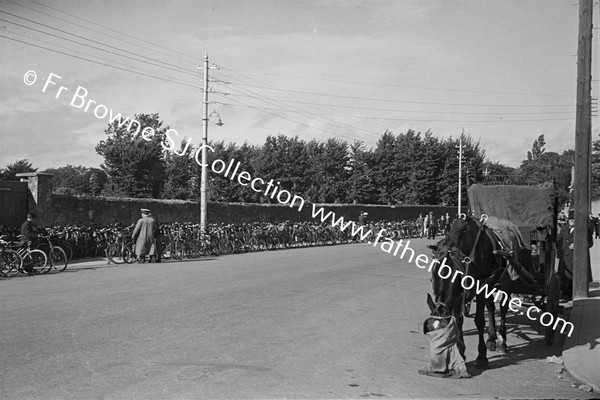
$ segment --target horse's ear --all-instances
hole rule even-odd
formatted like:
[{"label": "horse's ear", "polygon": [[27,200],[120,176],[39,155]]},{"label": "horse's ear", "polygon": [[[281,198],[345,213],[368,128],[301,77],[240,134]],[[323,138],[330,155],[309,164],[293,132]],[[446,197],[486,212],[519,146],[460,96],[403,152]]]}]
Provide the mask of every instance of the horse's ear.
[{"label": "horse's ear", "polygon": [[427,297],[427,303],[431,311],[434,311],[435,309],[435,304],[430,294],[428,292]]},{"label": "horse's ear", "polygon": [[427,245],[426,247],[434,251],[435,251],[439,250],[439,246],[435,244],[429,244],[431,245]]}]

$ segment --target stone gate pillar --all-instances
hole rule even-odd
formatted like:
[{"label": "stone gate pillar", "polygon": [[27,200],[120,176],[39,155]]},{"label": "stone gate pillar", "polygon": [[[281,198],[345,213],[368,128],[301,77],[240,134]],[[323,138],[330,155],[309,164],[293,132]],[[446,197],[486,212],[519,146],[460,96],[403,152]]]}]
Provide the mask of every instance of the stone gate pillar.
[{"label": "stone gate pillar", "polygon": [[17,173],[16,176],[20,178],[22,182],[27,182],[30,193],[28,210],[36,214],[38,219],[39,226],[44,226],[49,222],[48,215],[52,205],[52,174],[36,172],[32,172],[30,173]]}]

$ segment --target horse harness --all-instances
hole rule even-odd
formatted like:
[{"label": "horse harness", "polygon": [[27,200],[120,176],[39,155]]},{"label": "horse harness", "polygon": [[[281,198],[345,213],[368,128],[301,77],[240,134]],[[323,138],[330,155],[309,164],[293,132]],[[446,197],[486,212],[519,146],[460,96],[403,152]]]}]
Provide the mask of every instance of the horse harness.
[{"label": "horse harness", "polygon": [[[492,229],[486,229],[485,221],[489,218],[486,214],[482,214],[478,222],[479,228],[475,241],[468,256],[465,255],[459,248],[455,246],[448,250],[448,254],[457,266],[464,266],[462,271],[465,276],[469,274],[471,265],[475,257],[475,251],[481,237],[482,233],[485,233],[491,241],[493,248],[493,253],[498,255],[503,255],[505,252],[501,243],[491,230]],[[467,294],[467,290],[463,290],[461,304],[465,304]],[[503,277],[507,272],[506,266],[504,266],[502,272]],[[463,212],[459,217],[464,220],[466,219],[466,215]],[[461,307],[461,316],[464,316],[464,307]],[[497,249],[499,245],[500,250]]]}]

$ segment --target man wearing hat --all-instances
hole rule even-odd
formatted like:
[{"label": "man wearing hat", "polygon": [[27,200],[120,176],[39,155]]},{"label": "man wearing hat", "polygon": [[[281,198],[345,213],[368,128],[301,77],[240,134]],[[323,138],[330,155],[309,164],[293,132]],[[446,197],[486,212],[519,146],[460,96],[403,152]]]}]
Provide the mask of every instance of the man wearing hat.
[{"label": "man wearing hat", "polygon": [[[559,260],[558,274],[563,290],[564,296],[568,298],[572,298],[572,288],[574,261],[573,253],[574,245],[574,210],[570,210],[568,214],[568,224],[561,229],[557,237],[557,249]],[[593,243],[593,236],[592,231],[588,225],[588,247],[592,247]],[[588,282],[591,282],[591,267],[589,253],[588,251],[587,263],[588,275]]]},{"label": "man wearing hat", "polygon": [[143,208],[141,212],[142,217],[138,220],[133,232],[132,237],[133,240],[136,244],[136,253],[139,263],[145,263],[145,256],[151,255],[151,251],[155,241],[155,239],[158,235],[158,224],[154,218],[150,214],[150,210]]},{"label": "man wearing hat", "polygon": [[34,213],[28,212],[26,222],[25,220],[21,226],[21,245],[25,244],[33,239],[34,232],[33,227],[33,221],[36,216]]}]

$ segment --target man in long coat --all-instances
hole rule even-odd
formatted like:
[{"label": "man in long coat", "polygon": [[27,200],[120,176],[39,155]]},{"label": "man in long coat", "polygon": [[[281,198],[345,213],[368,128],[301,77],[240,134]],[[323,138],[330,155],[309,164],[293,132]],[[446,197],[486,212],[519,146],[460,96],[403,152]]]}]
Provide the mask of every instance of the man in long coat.
[{"label": "man in long coat", "polygon": [[149,255],[158,233],[158,225],[155,219],[150,216],[150,211],[147,209],[141,209],[142,218],[139,219],[134,229],[132,236],[133,241],[136,243],[136,254],[138,258],[138,262],[145,263],[145,257]]},{"label": "man in long coat", "polygon": [[[563,226],[557,237],[557,248],[559,259],[559,263],[558,276],[564,289],[563,292],[563,296],[570,298],[572,297],[572,286],[574,262],[573,252],[574,246],[574,210],[570,210],[568,217],[568,224]],[[588,282],[591,282],[592,278],[589,251],[588,253],[587,260]],[[592,248],[593,242],[593,232],[588,225],[588,246]]]}]

